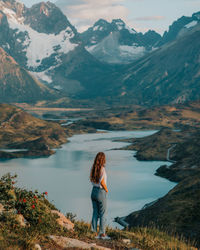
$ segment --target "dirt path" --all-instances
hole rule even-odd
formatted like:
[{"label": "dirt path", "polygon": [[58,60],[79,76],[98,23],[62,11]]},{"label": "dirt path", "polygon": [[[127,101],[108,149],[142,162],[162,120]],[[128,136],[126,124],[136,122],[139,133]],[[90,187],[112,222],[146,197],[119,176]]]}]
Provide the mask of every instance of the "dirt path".
[{"label": "dirt path", "polygon": [[167,152],[167,161],[171,162],[172,163],[176,163],[176,161],[170,160],[170,151],[177,146],[176,145],[175,143],[174,145],[169,148]]}]

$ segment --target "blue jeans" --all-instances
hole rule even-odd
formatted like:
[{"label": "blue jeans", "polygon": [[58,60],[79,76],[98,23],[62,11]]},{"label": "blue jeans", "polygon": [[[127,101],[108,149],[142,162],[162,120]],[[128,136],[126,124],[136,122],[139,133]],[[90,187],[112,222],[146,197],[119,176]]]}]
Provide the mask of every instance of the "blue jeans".
[{"label": "blue jeans", "polygon": [[91,195],[92,202],[93,208],[92,224],[92,228],[93,232],[97,232],[97,228],[98,218],[100,218],[100,234],[105,234],[106,218],[105,219],[107,207],[107,195],[105,190],[97,187],[93,187]]}]

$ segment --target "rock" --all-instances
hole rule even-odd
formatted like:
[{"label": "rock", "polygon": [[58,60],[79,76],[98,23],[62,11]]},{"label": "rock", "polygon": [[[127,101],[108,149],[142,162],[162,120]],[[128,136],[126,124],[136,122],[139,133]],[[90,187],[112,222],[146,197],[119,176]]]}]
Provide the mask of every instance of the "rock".
[{"label": "rock", "polygon": [[4,207],[0,202],[0,214],[4,211]]},{"label": "rock", "polygon": [[132,243],[131,242],[131,240],[129,239],[122,239],[123,243],[128,244]]},{"label": "rock", "polygon": [[58,215],[59,218],[57,219],[56,220],[59,225],[67,229],[68,230],[74,230],[74,224],[61,213],[59,211],[55,210],[51,210],[51,213],[54,214]]},{"label": "rock", "polygon": [[106,250],[110,250],[110,248],[107,248],[99,246],[94,243],[91,243],[91,244],[75,239],[59,236],[50,236],[50,237],[59,247],[66,248],[72,248],[89,249],[93,249]]},{"label": "rock", "polygon": [[24,217],[22,216],[24,215],[18,214],[17,213],[16,218],[17,222],[21,225],[19,226],[26,227],[26,222]]},{"label": "rock", "polygon": [[42,249],[39,244],[35,244],[35,250],[42,250]]}]

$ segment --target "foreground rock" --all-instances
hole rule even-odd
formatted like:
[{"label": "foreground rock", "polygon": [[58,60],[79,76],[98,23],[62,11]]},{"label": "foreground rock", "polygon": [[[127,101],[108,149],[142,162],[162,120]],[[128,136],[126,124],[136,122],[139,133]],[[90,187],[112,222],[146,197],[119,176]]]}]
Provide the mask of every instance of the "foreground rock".
[{"label": "foreground rock", "polygon": [[91,243],[91,244],[75,239],[59,236],[50,236],[50,237],[56,244],[57,245],[65,249],[66,248],[70,248],[87,249],[91,249],[106,250],[110,250],[110,248],[107,248],[99,246],[94,243]]},{"label": "foreground rock", "polygon": [[74,223],[73,223],[63,215],[63,214],[56,210],[52,210],[51,213],[57,215],[58,217],[56,220],[59,225],[67,229],[68,230],[74,230]]},{"label": "foreground rock", "polygon": [[0,214],[4,211],[4,207],[0,202]]},{"label": "foreground rock", "polygon": [[19,214],[16,215],[16,220],[19,224],[21,227],[26,227],[27,225],[27,224],[23,215]]}]

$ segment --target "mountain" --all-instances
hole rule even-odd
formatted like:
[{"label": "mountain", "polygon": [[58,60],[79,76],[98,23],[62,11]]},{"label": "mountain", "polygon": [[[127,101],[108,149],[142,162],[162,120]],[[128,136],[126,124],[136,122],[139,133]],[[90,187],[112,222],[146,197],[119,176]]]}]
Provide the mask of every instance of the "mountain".
[{"label": "mountain", "polygon": [[18,65],[14,59],[10,56],[0,47],[0,101],[8,103],[15,102],[34,102],[39,100],[48,99],[55,99],[57,94],[51,90],[47,87],[40,83],[34,78],[24,69]]},{"label": "mountain", "polygon": [[200,23],[200,12],[196,12],[198,13],[194,13],[191,17],[183,16],[176,21],[170,26],[168,31],[165,32],[163,36],[161,41],[159,42],[159,46],[175,40],[179,37],[183,35],[192,29]]},{"label": "mountain", "polygon": [[143,56],[157,46],[158,41],[160,41],[161,37],[159,34],[154,31],[150,31],[144,34],[136,32],[135,30],[130,28],[125,24],[123,20],[119,19],[115,19],[110,23],[105,20],[101,19],[90,28],[86,31],[80,34],[81,39],[87,50],[98,59],[104,62],[111,63],[128,63],[133,61]]},{"label": "mountain", "polygon": [[101,89],[100,84],[108,79],[107,74],[111,72],[110,67],[101,63],[88,52],[86,51],[76,30],[70,23],[61,10],[52,3],[48,2],[35,4],[31,8],[27,8],[22,4],[13,0],[0,1],[1,20],[0,25],[0,46],[8,53],[23,67],[39,80],[60,93],[60,96],[77,96],[82,90],[86,96],[89,91],[91,95],[96,89]]},{"label": "mountain", "polygon": [[164,45],[160,48],[139,60],[133,64],[127,66],[121,74],[120,78],[115,79],[115,95],[117,95],[121,102],[131,102],[137,104],[150,105],[156,105],[174,103],[184,102],[188,100],[196,100],[200,98],[200,87],[199,83],[200,79],[200,62],[199,58],[200,50],[199,44],[200,34],[200,24],[197,25],[171,43],[170,42]]},{"label": "mountain", "polygon": [[[77,33],[74,27],[69,22],[62,12],[53,4],[49,2],[45,3],[41,3],[34,5],[29,9],[22,4],[13,0],[0,1],[0,9],[3,20],[2,26],[4,26],[4,30],[1,30],[0,45],[23,66],[31,71],[38,72],[44,71],[50,67],[57,66],[62,55],[64,52],[66,54],[77,46],[78,46]],[[7,37],[5,31],[9,31]],[[8,39],[1,39],[6,36]]]},{"label": "mountain", "polygon": [[[199,52],[199,12],[177,26],[183,27],[172,40],[162,38],[152,30],[144,34],[131,30],[121,19],[115,19],[110,23],[102,19],[97,22],[89,29],[80,35],[60,9],[50,2],[44,2],[36,4],[29,8],[14,0],[0,1],[0,46],[23,68],[43,83],[56,91],[58,97],[64,97],[92,105],[106,104],[119,105],[123,104],[150,105],[175,103],[199,99],[199,81],[200,73],[198,56]],[[170,27],[168,36],[174,28]],[[5,96],[4,100],[12,99]],[[184,17],[176,22],[181,22]]]},{"label": "mountain", "polygon": [[62,63],[62,56],[75,49],[79,44],[76,30],[69,22],[62,12],[53,4],[49,2],[45,3],[34,4],[31,8],[27,8],[22,4],[13,0],[0,1],[1,21],[0,44],[10,55],[14,57],[17,62],[32,73],[36,77],[46,83],[50,83],[53,81],[51,77],[50,72]]}]

